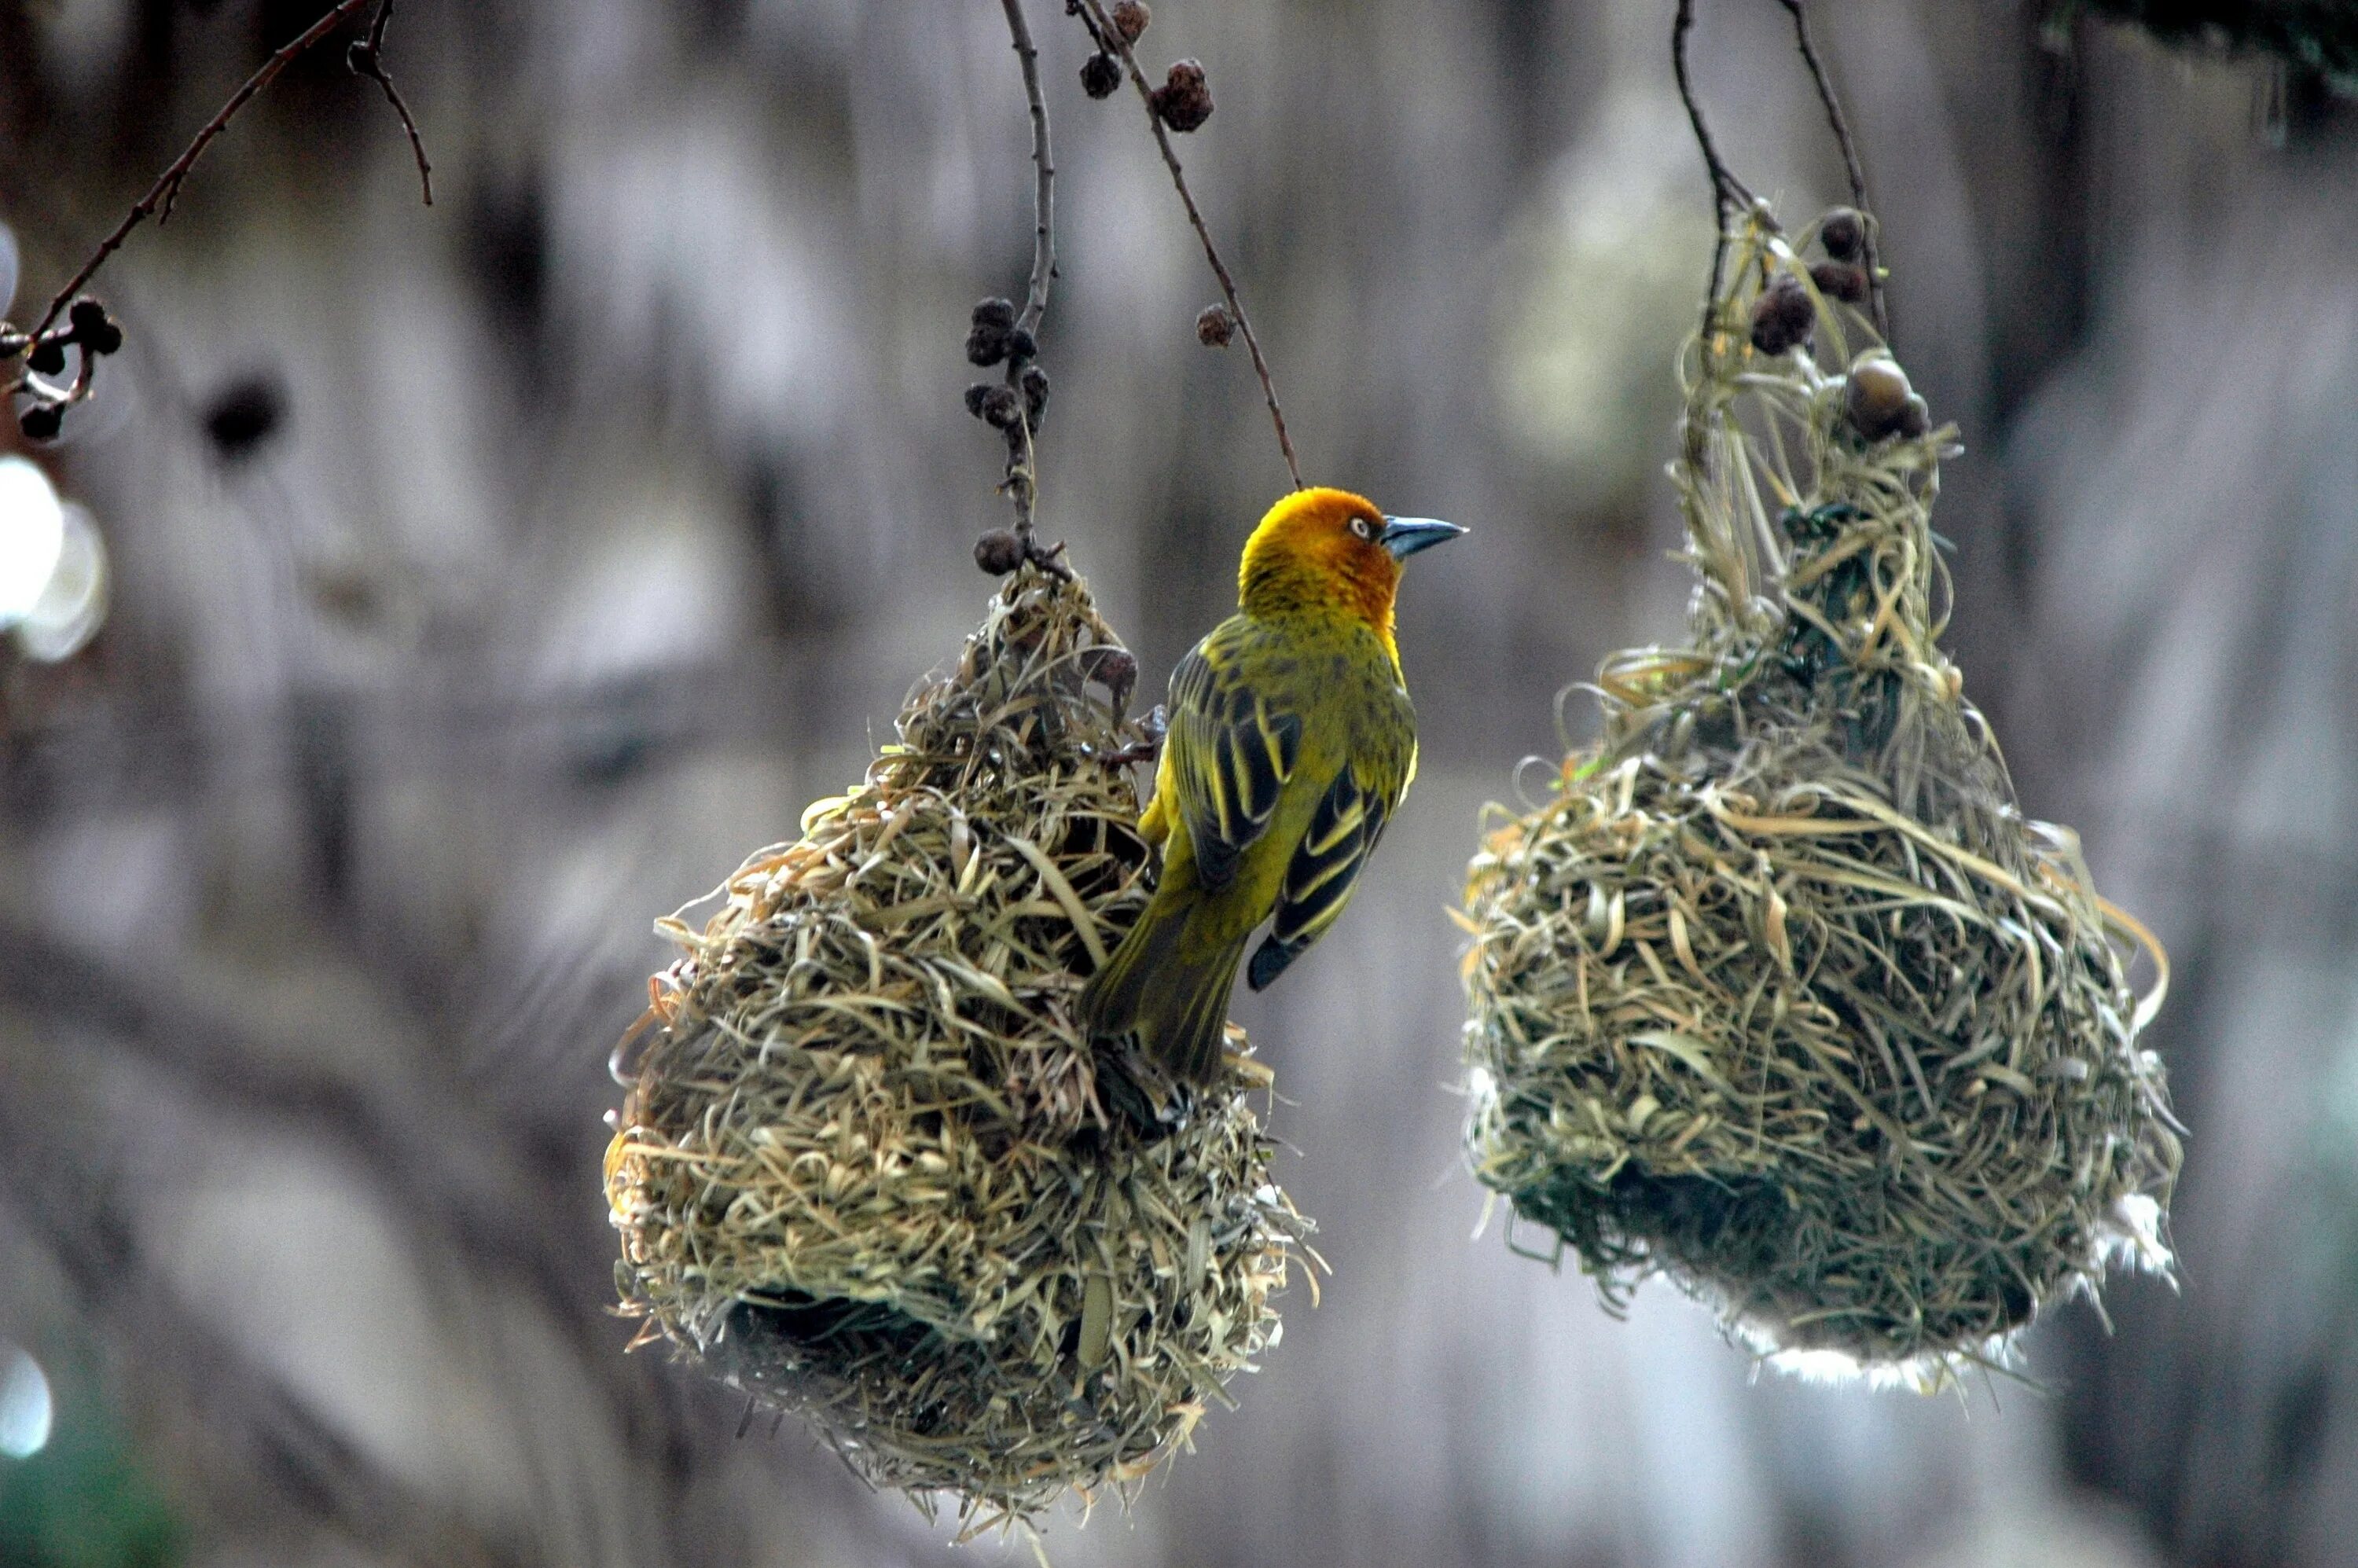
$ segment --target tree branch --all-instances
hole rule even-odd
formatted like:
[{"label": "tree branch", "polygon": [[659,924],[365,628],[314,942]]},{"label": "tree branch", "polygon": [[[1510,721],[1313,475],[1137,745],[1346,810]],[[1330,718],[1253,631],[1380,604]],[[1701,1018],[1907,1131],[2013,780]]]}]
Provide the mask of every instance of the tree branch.
[{"label": "tree branch", "polygon": [[1049,122],[1038,70],[1036,50],[1019,0],[1002,0],[1014,50],[1019,58],[1033,128],[1032,157],[1036,168],[1034,252],[1024,306],[1017,325],[1036,334],[1045,311],[1055,265],[1053,228],[1053,189],[1054,170]]},{"label": "tree branch", "polygon": [[[231,97],[132,208],[65,287],[57,292],[30,336],[37,340],[44,335],[139,224],[152,216],[160,223],[168,221],[185,181],[206,149],[244,106],[267,88],[286,68],[368,4],[370,0],[341,0],[300,35],[273,53]],[[365,44],[372,60],[384,29],[385,13],[381,12]],[[408,124],[408,114],[380,69],[374,75]],[[408,126],[423,173],[427,172],[422,145],[412,124]]]},{"label": "tree branch", "polygon": [[431,167],[414,118],[382,61],[382,45],[393,8],[394,0],[383,0],[364,38],[356,41],[347,49],[346,61],[350,70],[377,83],[397,115],[409,140],[421,180],[423,205],[432,206]]},{"label": "tree branch", "polygon": [[[1811,34],[1803,0],[1779,0],[1793,19],[1799,48],[1810,71],[1842,155],[1854,203],[1864,217],[1871,212],[1862,167],[1845,116]],[[1876,329],[1887,343],[1891,335],[1878,261],[1875,222],[1869,218],[1862,223],[1863,256]]]},{"label": "tree branch", "polygon": [[1677,88],[1705,163],[1714,211],[1714,246],[1703,317],[1703,331],[1707,339],[1718,304],[1727,249],[1727,217],[1731,208],[1749,209],[1757,203],[1752,192],[1733,174],[1718,152],[1692,83],[1687,59],[1687,41],[1693,24],[1693,0],[1679,0],[1673,24],[1672,56]]},{"label": "tree branch", "polygon": [[[1035,167],[1033,254],[1024,303],[1010,336],[1013,341],[1029,341],[1036,350],[1036,336],[1044,319],[1055,267],[1054,234],[1054,167],[1049,118],[1038,71],[1037,52],[1020,0],[1001,0],[1012,48],[1018,58],[1032,125],[1032,159]],[[1011,343],[1005,361],[1004,383],[1011,391],[1016,423],[1007,427],[1008,460],[1001,487],[1017,510],[1015,536],[1018,558],[1058,577],[1069,577],[1069,570],[1058,558],[1064,546],[1042,548],[1034,535],[1034,514],[1038,492],[1033,400],[1024,383],[1027,373],[1044,377],[1044,370],[1035,370],[1033,353],[1014,351]]]},{"label": "tree branch", "polygon": [[1295,490],[1305,488],[1266,359],[1231,275],[1219,254],[1190,189],[1165,128],[1152,103],[1152,90],[1137,63],[1130,41],[1112,25],[1100,0],[1078,0],[1084,21],[1099,49],[1119,57],[1144,104],[1151,130],[1228,304],[1244,338],[1271,418],[1280,448]]}]

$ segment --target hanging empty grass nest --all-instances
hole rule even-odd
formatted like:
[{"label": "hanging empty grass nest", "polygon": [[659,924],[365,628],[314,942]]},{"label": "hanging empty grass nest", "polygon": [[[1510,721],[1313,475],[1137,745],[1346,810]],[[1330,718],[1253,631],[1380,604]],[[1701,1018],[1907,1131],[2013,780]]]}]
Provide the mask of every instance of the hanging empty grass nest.
[{"label": "hanging empty grass nest", "polygon": [[1028,1514],[1059,1495],[1138,1477],[1182,1441],[1226,1381],[1279,1339],[1273,1300],[1307,1225],[1271,1181],[1271,1147],[1245,1098],[1271,1081],[1235,1035],[1227,1076],[1176,1130],[1152,1130],[1115,1109],[1071,1013],[1081,982],[1144,906],[1155,871],[1129,770],[1110,755],[1142,737],[1120,714],[1136,670],[1078,584],[1027,566],[1007,579],[952,674],[918,690],[864,785],[806,811],[799,841],[756,854],[719,892],[726,903],[701,932],[665,923],[686,954],[665,976],[619,1070],[633,1086],[605,1162],[624,1308],[739,1390],[807,1417],[863,1476],[921,1495],[949,1491],[981,1519]]},{"label": "hanging empty grass nest", "polygon": [[[1838,311],[1763,213],[1733,239],[1734,278],[1687,362],[1682,452],[1672,466],[1697,580],[1686,647],[1629,650],[1606,660],[1598,683],[1603,738],[1568,759],[1547,800],[1490,830],[1468,873],[1469,1149],[1478,1177],[1575,1254],[1613,1303],[1647,1271],[1662,1271],[1718,1309],[1732,1331],[1787,1366],[1939,1385],[1965,1363],[1993,1359],[2044,1304],[2094,1287],[2116,1258],[2167,1271],[2161,1220],[2180,1157],[2158,1060],[2136,1043],[2161,994],[2133,995],[2123,939],[2160,953],[2139,925],[2095,895],[2071,831],[2023,818],[1996,745],[1939,645],[1949,584],[1930,528],[1940,459],[1955,451],[1855,311]],[[1853,359],[1844,327],[1872,345]]]}]

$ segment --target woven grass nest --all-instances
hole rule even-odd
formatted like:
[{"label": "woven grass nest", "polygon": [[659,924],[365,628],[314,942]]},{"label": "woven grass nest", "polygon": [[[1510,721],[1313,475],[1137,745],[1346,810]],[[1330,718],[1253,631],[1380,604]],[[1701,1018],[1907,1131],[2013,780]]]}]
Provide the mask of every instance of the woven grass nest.
[{"label": "woven grass nest", "polygon": [[[2135,996],[2125,973],[2144,929],[2094,894],[2071,831],[2023,817],[1995,741],[1939,644],[1948,586],[1930,527],[1941,457],[1954,454],[1953,429],[1890,412],[1897,372],[1858,312],[1836,308],[1763,213],[1733,237],[1733,279],[1687,362],[1682,453],[1672,466],[1697,578],[1685,647],[1629,650],[1606,660],[1598,683],[1603,738],[1568,758],[1546,799],[1490,828],[1467,878],[1469,1152],[1478,1177],[1578,1257],[1613,1304],[1654,1271],[1714,1306],[1736,1336],[1788,1368],[1940,1386],[1967,1365],[1994,1363],[2045,1304],[2097,1288],[2110,1261],[2169,1270],[2161,1225],[2180,1156],[2158,1060],[2136,1042],[2161,995]],[[1750,339],[1770,286],[1812,341],[1772,354]]]},{"label": "woven grass nest", "polygon": [[1081,982],[1144,906],[1156,871],[1129,770],[1108,757],[1141,736],[1120,714],[1136,665],[1097,614],[1084,586],[1027,567],[1007,580],[952,673],[918,689],[862,786],[806,811],[799,841],[756,853],[719,891],[725,903],[701,931],[663,922],[685,954],[655,984],[654,1006],[617,1061],[631,1089],[605,1163],[623,1309],[738,1390],[806,1416],[863,1476],[931,1500],[945,1492],[980,1519],[1027,1516],[1060,1495],[1137,1478],[1184,1439],[1225,1381],[1280,1338],[1273,1300],[1308,1225],[1271,1181],[1271,1148],[1245,1097],[1271,1081],[1233,1033],[1228,1075],[1174,1130],[1121,1114],[1072,1017]]}]

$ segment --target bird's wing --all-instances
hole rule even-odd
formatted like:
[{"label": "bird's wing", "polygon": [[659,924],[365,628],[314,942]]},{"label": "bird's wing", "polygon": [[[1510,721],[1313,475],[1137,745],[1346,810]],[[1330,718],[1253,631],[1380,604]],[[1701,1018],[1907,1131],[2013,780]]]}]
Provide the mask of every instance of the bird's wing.
[{"label": "bird's wing", "polygon": [[1364,737],[1359,758],[1344,767],[1323,795],[1284,872],[1270,933],[1254,954],[1246,977],[1253,990],[1264,989],[1333,925],[1415,774],[1418,756],[1412,713],[1404,691],[1395,691],[1395,710]]},{"label": "bird's wing", "polygon": [[1224,625],[1184,657],[1172,676],[1166,742],[1179,816],[1188,830],[1199,882],[1207,889],[1224,886],[1234,875],[1243,851],[1265,832],[1300,759],[1303,729],[1300,716],[1276,709],[1243,678],[1235,638]]},{"label": "bird's wing", "polygon": [[1340,914],[1359,874],[1385,827],[1390,806],[1383,794],[1361,786],[1354,767],[1347,764],[1323,795],[1285,871],[1271,930],[1250,962],[1247,981],[1255,991],[1265,988],[1328,929]]}]

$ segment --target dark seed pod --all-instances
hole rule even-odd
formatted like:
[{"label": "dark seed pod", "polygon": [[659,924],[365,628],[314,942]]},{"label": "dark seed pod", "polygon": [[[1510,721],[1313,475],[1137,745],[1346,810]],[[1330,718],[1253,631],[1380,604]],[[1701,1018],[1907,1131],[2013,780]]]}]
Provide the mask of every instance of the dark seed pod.
[{"label": "dark seed pod", "polygon": [[1082,87],[1088,97],[1100,100],[1111,95],[1119,89],[1121,79],[1121,69],[1118,60],[1110,54],[1098,51],[1084,59],[1079,74]]},{"label": "dark seed pod", "polygon": [[1011,431],[1019,427],[1021,417],[1021,402],[1016,390],[1004,384],[991,384],[987,387],[979,403],[979,416],[996,428]]},{"label": "dark seed pod", "polygon": [[36,373],[49,374],[62,373],[65,364],[65,346],[62,339],[51,339],[36,343],[27,357],[27,367]]},{"label": "dark seed pod", "polygon": [[38,403],[25,409],[19,416],[20,430],[26,438],[35,440],[47,440],[59,436],[61,427],[64,405],[58,403]]},{"label": "dark seed pod", "polygon": [[1193,59],[1182,59],[1170,67],[1163,85],[1150,94],[1150,104],[1156,115],[1174,132],[1194,133],[1210,117],[1214,107],[1206,75],[1200,63]]},{"label": "dark seed pod", "polygon": [[1018,380],[1023,398],[1028,420],[1036,428],[1040,423],[1049,398],[1050,382],[1047,373],[1039,364],[1026,365]]},{"label": "dark seed pod", "polygon": [[112,354],[122,347],[123,336],[120,327],[112,320],[102,303],[93,297],[84,297],[75,300],[70,308],[69,320],[74,335],[85,348],[99,355]]},{"label": "dark seed pod", "polygon": [[1017,310],[1012,302],[1005,297],[990,297],[978,302],[973,308],[970,318],[972,325],[995,327],[1002,330],[1012,328],[1017,319]]},{"label": "dark seed pod", "polygon": [[1006,356],[1018,363],[1023,363],[1036,357],[1038,352],[1037,341],[1033,333],[1019,326],[1008,333],[1006,339]]},{"label": "dark seed pod", "polygon": [[1110,18],[1115,29],[1127,43],[1135,44],[1150,26],[1152,16],[1149,6],[1139,0],[1121,0],[1111,8]]},{"label": "dark seed pod", "polygon": [[996,528],[978,537],[974,549],[974,557],[979,568],[990,575],[1001,576],[1015,571],[1022,564],[1024,553],[1021,540],[1012,531]]},{"label": "dark seed pod", "polygon": [[1855,262],[1863,255],[1865,238],[1865,220],[1856,210],[1844,207],[1831,211],[1822,222],[1819,233],[1820,243],[1829,256],[1839,262]]},{"label": "dark seed pod", "polygon": [[1009,350],[1010,329],[991,323],[978,321],[970,327],[965,346],[966,355],[972,364],[985,367],[996,364],[1007,357]]},{"label": "dark seed pod", "polygon": [[1855,431],[1868,441],[1879,441],[1899,431],[1908,417],[1907,409],[1914,393],[1903,370],[1888,357],[1877,356],[1862,360],[1850,372],[1845,400],[1845,416]]},{"label": "dark seed pod", "polygon": [[985,417],[985,405],[996,383],[978,382],[968,386],[964,395],[966,406],[969,414],[978,418]]},{"label": "dark seed pod", "polygon": [[1200,343],[1207,347],[1223,348],[1229,344],[1234,335],[1235,320],[1224,304],[1217,302],[1205,308],[1195,319],[1195,332]]},{"label": "dark seed pod", "polygon": [[1828,261],[1816,264],[1811,267],[1811,276],[1823,295],[1846,303],[1856,304],[1866,301],[1868,292],[1866,274],[1862,266],[1847,263]]},{"label": "dark seed pod", "polygon": [[1908,439],[1918,439],[1928,434],[1930,427],[1929,406],[1920,395],[1911,395],[1904,405],[1896,430],[1897,435]]},{"label": "dark seed pod", "polygon": [[1754,348],[1764,354],[1780,355],[1809,343],[1814,331],[1817,312],[1806,288],[1790,275],[1780,275],[1756,297],[1750,317],[1750,340]]}]

